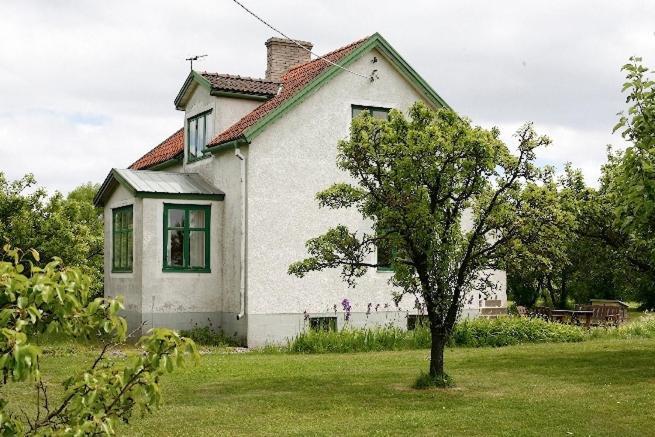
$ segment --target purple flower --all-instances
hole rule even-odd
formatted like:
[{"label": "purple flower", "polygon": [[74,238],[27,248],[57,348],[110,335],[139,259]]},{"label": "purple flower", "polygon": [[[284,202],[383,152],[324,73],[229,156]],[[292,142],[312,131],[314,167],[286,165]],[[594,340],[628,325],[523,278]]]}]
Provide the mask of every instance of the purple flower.
[{"label": "purple flower", "polygon": [[345,313],[345,319],[347,322],[350,318],[351,313],[351,309],[352,309],[350,301],[346,298],[344,298],[341,303],[343,309]]}]

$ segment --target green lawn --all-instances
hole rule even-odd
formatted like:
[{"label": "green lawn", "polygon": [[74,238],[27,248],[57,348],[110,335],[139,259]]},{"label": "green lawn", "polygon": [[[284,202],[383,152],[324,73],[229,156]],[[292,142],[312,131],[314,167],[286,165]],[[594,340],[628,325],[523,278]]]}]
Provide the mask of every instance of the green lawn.
[{"label": "green lawn", "polygon": [[[476,349],[452,349],[447,352],[447,366],[457,385],[455,389],[420,391],[408,389],[416,375],[427,367],[427,351],[388,352],[351,354],[301,355],[212,352],[203,356],[200,365],[166,376],[163,386],[164,405],[153,415],[135,419],[131,427],[122,429],[122,434],[155,436],[236,434],[293,435],[342,434],[519,435],[645,435],[653,433],[655,420],[655,340],[601,340],[570,344],[548,344]],[[80,366],[91,359],[89,355],[59,351],[43,360],[45,377],[60,379],[71,365]],[[29,395],[10,384],[11,393],[18,398]]]}]

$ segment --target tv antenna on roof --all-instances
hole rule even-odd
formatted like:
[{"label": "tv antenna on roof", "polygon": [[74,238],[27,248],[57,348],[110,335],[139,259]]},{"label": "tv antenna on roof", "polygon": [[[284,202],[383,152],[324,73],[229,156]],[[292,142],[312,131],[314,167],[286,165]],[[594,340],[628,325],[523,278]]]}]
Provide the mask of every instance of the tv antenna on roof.
[{"label": "tv antenna on roof", "polygon": [[196,55],[185,59],[188,61],[190,61],[190,68],[193,72],[193,61],[196,61],[200,59],[201,58],[209,56],[206,54],[202,55]]}]

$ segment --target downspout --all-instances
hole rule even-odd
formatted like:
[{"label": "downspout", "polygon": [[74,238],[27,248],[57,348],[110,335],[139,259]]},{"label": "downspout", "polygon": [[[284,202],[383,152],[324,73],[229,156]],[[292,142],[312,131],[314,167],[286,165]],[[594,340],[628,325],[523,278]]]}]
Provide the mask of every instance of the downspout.
[{"label": "downspout", "polygon": [[245,228],[246,222],[246,163],[245,156],[241,154],[240,150],[237,146],[235,149],[235,155],[240,161],[241,200],[241,216],[240,239],[240,311],[237,317],[237,321],[243,318],[245,314],[245,261],[246,239],[246,232]]}]

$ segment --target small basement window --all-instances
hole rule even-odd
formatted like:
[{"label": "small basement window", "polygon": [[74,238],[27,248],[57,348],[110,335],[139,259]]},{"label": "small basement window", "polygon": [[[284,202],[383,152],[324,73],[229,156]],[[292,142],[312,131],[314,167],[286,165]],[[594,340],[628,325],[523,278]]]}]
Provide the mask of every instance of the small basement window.
[{"label": "small basement window", "polygon": [[126,206],[112,209],[112,272],[132,272],[133,264],[133,205]]},{"label": "small basement window", "polygon": [[429,319],[427,315],[408,315],[407,320],[407,330],[413,330],[420,326],[429,327]]},{"label": "small basement window", "polygon": [[310,329],[318,331],[337,331],[337,317],[310,317],[309,319],[310,325]]},{"label": "small basement window", "polygon": [[210,110],[189,118],[187,122],[187,144],[188,160],[191,161],[202,157],[204,152],[205,147],[209,139],[208,137],[210,133],[208,127],[212,111]]},{"label": "small basement window", "polygon": [[210,272],[210,214],[211,210],[210,205],[164,204],[164,271],[201,272]]}]

